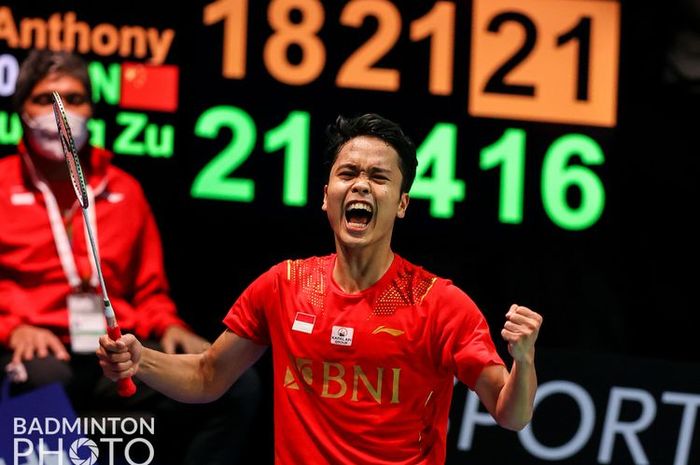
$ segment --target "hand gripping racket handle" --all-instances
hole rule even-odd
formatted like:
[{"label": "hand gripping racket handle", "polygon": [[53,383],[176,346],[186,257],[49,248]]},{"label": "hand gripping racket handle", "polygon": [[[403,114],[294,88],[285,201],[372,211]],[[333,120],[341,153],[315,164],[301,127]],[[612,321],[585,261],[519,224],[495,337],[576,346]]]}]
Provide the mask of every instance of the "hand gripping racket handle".
[{"label": "hand gripping racket handle", "polygon": [[[119,396],[124,397],[130,397],[134,395],[136,391],[136,387],[130,376],[129,378],[119,379],[117,382],[117,388]],[[116,341],[123,336],[118,325],[112,327],[108,327],[107,331],[108,335],[113,341]]]}]

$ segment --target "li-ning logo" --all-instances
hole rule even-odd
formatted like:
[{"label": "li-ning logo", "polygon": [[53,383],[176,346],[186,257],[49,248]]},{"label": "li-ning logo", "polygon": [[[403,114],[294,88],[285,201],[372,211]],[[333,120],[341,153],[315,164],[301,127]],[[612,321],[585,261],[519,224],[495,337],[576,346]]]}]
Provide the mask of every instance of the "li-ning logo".
[{"label": "li-ning logo", "polygon": [[405,332],[402,330],[392,328],[388,328],[382,325],[381,325],[376,328],[376,329],[372,331],[372,334],[386,333],[391,335],[392,336],[396,337],[404,334]]}]

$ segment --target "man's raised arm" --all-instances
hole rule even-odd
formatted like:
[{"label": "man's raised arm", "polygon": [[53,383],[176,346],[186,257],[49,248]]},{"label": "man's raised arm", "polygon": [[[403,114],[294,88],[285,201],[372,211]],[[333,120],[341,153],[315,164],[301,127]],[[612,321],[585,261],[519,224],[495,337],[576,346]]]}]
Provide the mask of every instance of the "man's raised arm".
[{"label": "man's raised arm", "polygon": [[227,329],[219,337],[207,350],[199,354],[168,354],[144,347],[135,336],[128,334],[114,342],[104,334],[100,339],[100,348],[96,351],[105,376],[114,381],[131,376],[135,376],[152,388],[177,401],[189,403],[201,403],[210,402],[217,399],[237,380],[240,375],[259,359],[266,348],[240,336]]}]

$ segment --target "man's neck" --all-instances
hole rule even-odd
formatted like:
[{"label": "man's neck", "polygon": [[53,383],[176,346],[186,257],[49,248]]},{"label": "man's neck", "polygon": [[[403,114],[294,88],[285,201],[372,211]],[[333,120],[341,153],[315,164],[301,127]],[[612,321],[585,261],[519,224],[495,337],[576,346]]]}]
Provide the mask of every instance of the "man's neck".
[{"label": "man's neck", "polygon": [[360,292],[372,286],[383,276],[392,264],[394,257],[393,253],[388,245],[383,245],[375,247],[364,247],[352,248],[343,246],[337,243],[336,247],[337,255],[333,271],[333,278],[336,284],[345,292],[350,294]]}]

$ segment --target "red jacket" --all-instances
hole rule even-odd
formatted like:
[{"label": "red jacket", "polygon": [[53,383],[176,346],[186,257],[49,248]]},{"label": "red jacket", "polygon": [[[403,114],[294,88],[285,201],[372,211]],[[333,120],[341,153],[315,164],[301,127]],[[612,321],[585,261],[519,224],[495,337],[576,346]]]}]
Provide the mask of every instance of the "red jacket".
[{"label": "red jacket", "polygon": [[[186,326],[176,314],[175,306],[168,294],[168,285],[164,271],[160,238],[154,218],[140,185],[133,177],[110,164],[111,153],[94,147],[90,152],[91,172],[88,181],[93,190],[106,178],[106,187],[101,191],[95,191],[95,203],[99,249],[104,280],[120,326],[142,338],[153,335],[160,336],[169,325]],[[0,345],[7,346],[13,329],[23,323],[51,329],[66,342],[69,338],[66,299],[71,290],[59,259],[42,193],[33,184],[21,156],[13,155],[0,159]],[[84,233],[83,216],[77,207],[66,228],[72,232],[71,243],[78,271],[84,276],[90,276],[89,246]],[[20,154],[25,148],[20,144]]]}]

